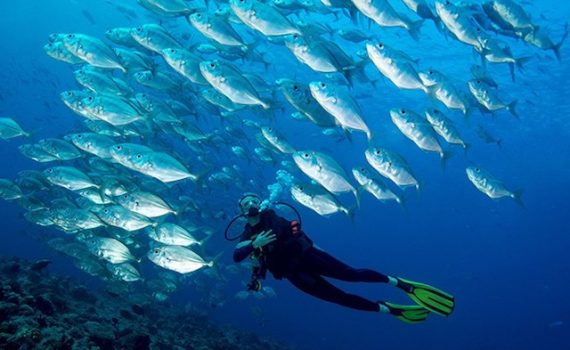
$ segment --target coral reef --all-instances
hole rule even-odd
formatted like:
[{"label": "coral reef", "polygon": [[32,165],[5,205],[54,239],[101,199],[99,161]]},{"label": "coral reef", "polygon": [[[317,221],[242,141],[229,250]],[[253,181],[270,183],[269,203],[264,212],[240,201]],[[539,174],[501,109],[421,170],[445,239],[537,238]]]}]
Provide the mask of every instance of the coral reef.
[{"label": "coral reef", "polygon": [[213,324],[204,315],[165,303],[156,303],[151,300],[145,301],[130,295],[119,296],[93,292],[70,279],[49,274],[46,268],[48,264],[44,261],[36,262],[29,262],[16,258],[0,257],[0,349],[13,350],[41,349],[46,350],[84,350],[143,350],[147,349],[200,350],[214,349],[267,350],[280,350],[288,348],[278,344],[238,330]]}]

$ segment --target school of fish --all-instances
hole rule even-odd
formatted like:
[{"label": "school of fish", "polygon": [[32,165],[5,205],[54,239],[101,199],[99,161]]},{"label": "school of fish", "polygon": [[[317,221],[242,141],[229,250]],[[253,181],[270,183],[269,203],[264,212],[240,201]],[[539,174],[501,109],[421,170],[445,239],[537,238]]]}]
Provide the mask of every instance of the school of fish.
[{"label": "school of fish", "polygon": [[[507,65],[513,81],[538,50],[551,51],[558,60],[569,29],[557,40],[515,0],[488,0],[473,3],[417,0],[232,0],[226,1],[138,0],[139,11],[147,11],[158,21],[129,27],[110,28],[98,37],[77,32],[52,34],[44,48],[48,56],[69,65],[79,88],[60,92],[61,101],[84,124],[81,129],[68,128],[64,137],[37,140],[13,118],[0,117],[0,139],[22,138],[30,141],[17,147],[23,156],[42,164],[42,170],[22,170],[16,180],[0,179],[0,198],[20,204],[28,221],[66,233],[49,241],[49,246],[74,258],[79,269],[103,279],[146,283],[156,299],[163,300],[181,283],[172,272],[187,275],[204,268],[217,276],[235,269],[218,264],[218,249],[208,248],[210,240],[234,214],[234,202],[219,209],[208,204],[211,198],[237,199],[245,191],[261,192],[268,183],[244,176],[243,167],[285,170],[295,178],[287,189],[290,198],[324,216],[340,213],[352,218],[366,192],[378,200],[404,205],[408,186],[420,190],[427,182],[397,150],[384,146],[371,121],[383,114],[388,126],[428,155],[434,153],[444,165],[451,154],[475,147],[463,137],[455,118],[470,118],[475,113],[519,116],[516,99],[504,101],[503,92],[484,67],[493,64]],[[460,82],[433,67],[421,67],[420,57],[412,57],[382,32],[398,33],[421,46],[424,26],[434,26],[444,43],[454,40],[473,49],[483,64],[471,66],[472,80]],[[334,154],[317,148],[299,149],[295,138],[287,138],[274,121],[282,117],[299,129],[311,124],[322,133],[316,137],[331,138],[367,162],[346,171]],[[388,106],[372,115],[366,112],[356,88],[378,95],[378,81],[405,90],[416,90],[433,107],[416,111],[414,104]],[[476,189],[493,199],[512,198],[522,205],[521,194],[475,164],[465,168],[466,177]],[[145,279],[138,266],[145,258],[166,271],[157,279]],[[313,72],[309,80],[281,67],[292,62]],[[484,142],[502,144],[484,126],[472,127]],[[509,41],[527,44],[527,55],[513,55]],[[273,48],[287,49],[289,58],[268,59]],[[266,79],[268,70],[290,72],[273,81]],[[369,145],[361,149],[351,142],[358,137]],[[343,193],[355,197],[351,204],[341,203]]]}]

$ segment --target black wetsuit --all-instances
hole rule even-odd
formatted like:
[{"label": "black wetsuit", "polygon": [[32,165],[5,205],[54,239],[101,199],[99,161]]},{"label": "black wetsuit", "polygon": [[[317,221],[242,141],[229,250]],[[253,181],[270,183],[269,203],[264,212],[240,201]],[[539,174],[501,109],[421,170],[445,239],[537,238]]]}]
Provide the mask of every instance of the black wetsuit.
[{"label": "black wetsuit", "polygon": [[[355,269],[338,260],[327,253],[313,246],[312,242],[303,231],[298,229],[295,222],[291,222],[279,216],[272,210],[261,211],[259,224],[252,226],[246,224],[239,243],[234,252],[234,262],[240,262],[252,253],[259,257],[263,277],[265,269],[269,270],[276,279],[286,278],[299,289],[318,298],[352,308],[367,311],[379,311],[378,303],[343,291],[328,282],[323,276],[351,282],[374,282],[387,283],[389,278],[385,275],[370,269]],[[245,244],[241,242],[254,239],[256,235],[271,228],[277,240],[256,251],[251,244]]]}]

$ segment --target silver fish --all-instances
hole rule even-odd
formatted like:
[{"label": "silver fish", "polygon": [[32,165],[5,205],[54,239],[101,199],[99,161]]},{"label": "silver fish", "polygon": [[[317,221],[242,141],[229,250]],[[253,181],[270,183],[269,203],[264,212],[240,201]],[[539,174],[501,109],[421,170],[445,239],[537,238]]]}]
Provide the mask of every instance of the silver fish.
[{"label": "silver fish", "polygon": [[153,248],[148,252],[147,256],[152,262],[161,267],[183,274],[190,273],[205,267],[210,267],[214,266],[214,261],[207,262],[196,253],[186,248],[179,246],[162,246]]},{"label": "silver fish", "polygon": [[365,16],[371,19],[382,27],[400,27],[406,29],[412,38],[417,40],[419,35],[419,30],[424,20],[413,21],[396,11],[387,0],[351,0],[355,7]]},{"label": "silver fish", "polygon": [[266,36],[280,36],[290,34],[302,34],[288,19],[279,12],[279,10],[271,6],[255,0],[230,0],[229,2],[232,10],[237,17],[245,24],[249,27],[260,32],[261,33]]},{"label": "silver fish", "polygon": [[96,215],[104,222],[109,225],[123,229],[129,232],[139,230],[149,226],[155,226],[156,224],[148,218],[142,215],[130,211],[119,205],[110,205],[96,211]]},{"label": "silver fish", "polygon": [[230,24],[225,19],[215,15],[211,15],[206,11],[199,11],[187,17],[188,20],[193,27],[209,39],[213,40],[222,45],[233,46],[244,46],[245,44],[241,37]]},{"label": "silver fish", "polygon": [[312,95],[319,104],[329,113],[334,117],[337,122],[343,129],[363,131],[370,141],[372,137],[372,133],[364,120],[359,106],[350,93],[346,86],[316,81],[309,84],[310,90]]},{"label": "silver fish", "polygon": [[348,180],[346,173],[339,163],[331,157],[322,153],[314,151],[298,151],[293,154],[293,160],[302,172],[325,188],[325,189],[334,194],[338,194],[346,192],[353,192],[358,204],[359,200],[358,193],[354,187]]},{"label": "silver fish", "polygon": [[139,271],[135,267],[129,263],[113,264],[110,263],[106,265],[108,270],[115,279],[126,282],[133,282],[140,281],[142,278]]},{"label": "silver fish", "polygon": [[65,166],[57,166],[50,168],[46,169],[43,173],[49,182],[54,185],[60,186],[73,191],[79,190],[91,187],[95,187],[98,188],[99,186],[93,182],[91,178],[81,171],[73,167]]},{"label": "silver fish", "polygon": [[199,65],[202,59],[189,51],[179,48],[166,48],[161,51],[161,53],[164,59],[173,69],[192,82],[201,85],[207,85],[208,83],[201,74]]},{"label": "silver fish", "polygon": [[319,185],[308,183],[298,183],[291,186],[290,191],[292,198],[299,203],[316,212],[321,216],[325,216],[340,212],[344,213],[351,217],[353,215],[353,211],[343,207],[333,195]]},{"label": "silver fish", "polygon": [[0,117],[0,138],[5,140],[21,136],[29,137],[31,135],[24,131],[18,123],[14,120],[10,118]]},{"label": "silver fish", "polygon": [[163,50],[167,48],[178,48],[182,49],[183,47],[172,35],[161,26],[157,24],[145,24],[131,29],[130,33],[136,42],[145,48],[158,54]]},{"label": "silver fish", "polygon": [[116,198],[118,204],[131,211],[145,216],[149,218],[154,218],[163,216],[171,213],[177,216],[177,212],[165,201],[160,197],[149,192],[136,191],[134,192],[124,194]]},{"label": "silver fish", "polygon": [[24,195],[21,190],[16,184],[11,181],[7,179],[0,178],[0,198],[4,199],[5,200],[14,200],[23,197]]},{"label": "silver fish", "polygon": [[111,160],[112,158],[110,151],[112,146],[116,144],[114,140],[109,137],[95,133],[79,133],[75,134],[68,135],[68,137],[75,146],[82,150],[86,152],[94,155],[102,159]]},{"label": "silver fish", "polygon": [[477,166],[471,166],[466,168],[466,173],[470,182],[480,191],[489,197],[489,198],[496,199],[507,197],[513,198],[519,205],[523,205],[521,198],[522,191],[512,191],[506,188],[503,183],[495,178],[487,171]]},{"label": "silver fish", "polygon": [[482,81],[483,80],[473,79],[468,82],[469,88],[472,94],[481,105],[485,107],[488,111],[493,112],[501,109],[505,109],[509,111],[512,115],[518,118],[517,110],[515,109],[518,101],[514,100],[510,103],[504,103],[499,97],[496,91]]},{"label": "silver fish", "polygon": [[404,135],[413,142],[421,149],[426,151],[438,153],[442,160],[446,159],[446,154],[439,143],[436,133],[428,122],[419,115],[412,111],[402,108],[395,108],[390,110],[390,115],[393,122]]},{"label": "silver fish", "polygon": [[276,130],[272,127],[265,126],[261,128],[262,134],[272,145],[282,153],[290,154],[296,151],[287,140]]},{"label": "silver fish", "polygon": [[124,72],[127,70],[120,64],[120,61],[112,49],[100,39],[83,34],[75,33],[64,35],[62,41],[64,44],[66,49],[76,56],[95,67],[111,69],[119,69]]},{"label": "silver fish", "polygon": [[463,139],[460,133],[457,129],[452,121],[448,118],[440,111],[434,108],[430,108],[425,111],[425,115],[427,120],[431,125],[436,132],[448,143],[462,146],[466,150],[469,146]]},{"label": "silver fish", "polygon": [[227,97],[235,103],[249,105],[259,105],[266,109],[270,108],[269,104],[261,99],[255,89],[251,84],[238,69],[228,63],[225,63],[220,60],[215,60],[211,61],[205,61],[200,63],[200,70],[205,79],[218,91]]},{"label": "silver fish", "polygon": [[407,162],[403,157],[396,153],[383,148],[375,147],[366,149],[365,153],[366,159],[371,166],[383,176],[389,179],[402,188],[413,186],[419,190],[420,185]]},{"label": "silver fish", "polygon": [[148,231],[149,238],[150,238],[160,243],[168,245],[182,246],[187,247],[193,245],[201,245],[202,241],[197,240],[187,229],[179,225],[172,223],[162,223],[153,229]]},{"label": "silver fish", "polygon": [[384,182],[371,174],[366,168],[361,166],[362,167],[355,167],[351,170],[354,177],[361,187],[374,196],[377,200],[384,201],[396,201],[397,203],[402,204],[402,199],[384,184]]},{"label": "silver fish", "polygon": [[399,52],[387,46],[383,42],[375,41],[366,43],[366,48],[368,56],[382,74],[396,85],[399,89],[419,89],[425,92],[429,92],[422,82],[414,66],[414,63],[408,59]]},{"label": "silver fish", "polygon": [[114,126],[121,126],[129,124],[139,120],[143,120],[145,116],[132,102],[124,98],[118,96],[100,95],[88,96],[81,101],[86,110],[90,115],[99,119],[105,121]]},{"label": "silver fish", "polygon": [[136,260],[127,247],[121,242],[117,240],[112,238],[100,237],[91,237],[85,242],[89,251],[93,254],[113,264],[118,264]]}]

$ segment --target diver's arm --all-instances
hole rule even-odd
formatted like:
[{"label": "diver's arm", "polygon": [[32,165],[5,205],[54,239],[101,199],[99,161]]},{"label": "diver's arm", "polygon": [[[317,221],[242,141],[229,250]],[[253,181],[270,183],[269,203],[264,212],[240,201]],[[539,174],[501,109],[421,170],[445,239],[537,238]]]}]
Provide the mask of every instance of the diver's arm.
[{"label": "diver's arm", "polygon": [[254,246],[253,248],[252,240],[244,240],[237,244],[233,257],[234,262],[238,263],[242,261],[254,251]]},{"label": "diver's arm", "polygon": [[272,233],[272,229],[264,231],[257,235],[255,237],[253,240],[245,240],[241,242],[236,246],[236,250],[234,252],[234,261],[239,262],[246,258],[250,254],[256,249],[260,249],[269,244],[273,242],[277,239],[276,235]]}]

